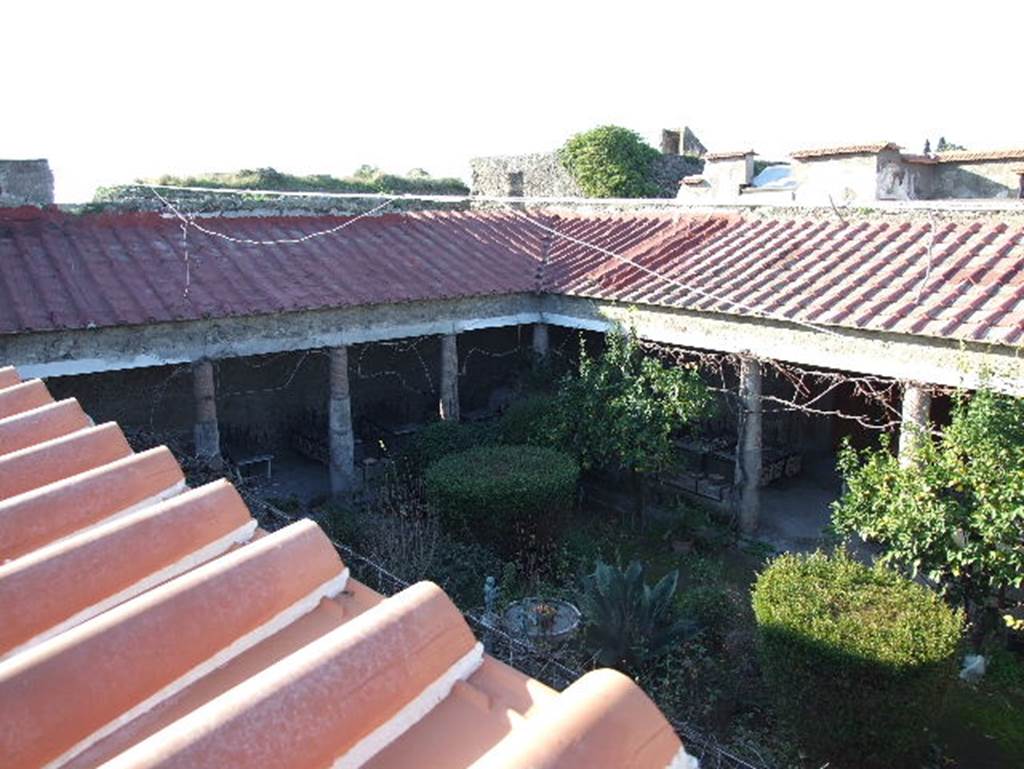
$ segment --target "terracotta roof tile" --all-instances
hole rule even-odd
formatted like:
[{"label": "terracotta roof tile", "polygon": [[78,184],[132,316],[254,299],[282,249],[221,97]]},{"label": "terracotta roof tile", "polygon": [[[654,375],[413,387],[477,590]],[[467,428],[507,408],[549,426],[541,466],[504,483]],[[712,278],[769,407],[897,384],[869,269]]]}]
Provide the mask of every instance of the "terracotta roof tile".
[{"label": "terracotta roof tile", "polygon": [[12,366],[8,366],[4,367],[0,367],[0,388],[7,388],[19,383],[21,380],[16,369]]},{"label": "terracotta roof tile", "polygon": [[53,402],[0,419],[0,456],[36,443],[65,435],[87,427],[92,423],[74,399],[68,399],[58,402]]},{"label": "terracotta roof tile", "polygon": [[835,147],[799,150],[789,153],[792,158],[800,160],[858,154],[875,154],[887,150],[899,150],[900,146],[891,142],[877,142],[867,144],[839,146]]},{"label": "terracotta roof tile", "polygon": [[706,161],[713,161],[739,159],[756,154],[753,149],[746,149],[744,150],[737,150],[707,153],[702,157]]},{"label": "terracotta roof tile", "polygon": [[[558,237],[553,237],[546,269],[547,290],[571,295],[743,316],[784,318],[809,323],[969,340],[981,332],[987,341],[1018,345],[1018,330],[1024,327],[1024,225],[992,219],[938,224],[929,257],[929,223],[888,219],[842,222],[792,218],[775,220],[726,214],[674,217],[652,215],[643,217],[562,215],[548,222],[557,231],[613,249],[638,267]],[[989,303],[1005,308],[1000,314],[982,317],[978,328],[970,328],[964,319],[973,302],[967,291],[978,282],[987,286]],[[952,308],[951,321],[939,327],[917,322],[942,308]],[[900,307],[907,321],[893,326],[891,316]],[[665,278],[645,273],[641,267],[660,272]],[[928,282],[918,290],[927,273]]]},{"label": "terracotta roof tile", "polygon": [[[0,617],[0,706],[0,749],[5,769],[55,764],[70,768],[257,765],[294,768],[334,765],[372,769],[458,769],[528,750],[537,767],[628,766],[644,769],[685,766],[686,754],[665,719],[634,684],[618,674],[589,674],[560,695],[484,654],[459,612],[438,587],[422,582],[387,600],[350,578],[329,540],[312,521],[301,521],[271,534],[260,533],[240,497],[226,480],[185,491],[180,470],[164,447],[133,455],[115,425],[87,427],[50,439],[56,413],[80,414],[75,401],[28,408],[0,423],[0,436],[30,434],[29,424],[39,425],[38,441],[0,457],[0,486],[9,496],[0,502]],[[569,753],[556,733],[580,746]],[[7,374],[5,389],[18,386],[18,377]],[[28,456],[37,472],[27,474]]]},{"label": "terracotta roof tile", "polygon": [[936,153],[935,157],[939,163],[956,163],[986,161],[1004,161],[1024,159],[1024,148],[1014,148],[1016,149],[972,151],[952,151]]},{"label": "terracotta roof tile", "polygon": [[[155,215],[68,215],[38,212],[8,219],[6,226],[17,237],[0,239],[0,257],[23,268],[0,273],[0,291],[19,300],[0,304],[0,333],[179,320],[476,295],[544,291],[742,315],[762,316],[765,310],[802,321],[899,331],[921,327],[922,333],[956,339],[976,338],[978,329],[889,323],[886,308],[851,290],[876,273],[881,252],[894,262],[888,273],[923,276],[928,260],[921,243],[922,230],[890,218],[821,228],[799,214],[781,212],[776,220],[730,214],[532,215],[558,232],[616,251],[695,289],[688,291],[591,249],[542,232],[517,213],[441,212],[392,216],[360,221],[334,238],[313,239],[298,246],[257,248],[204,236],[190,236],[193,265],[189,298],[182,297],[184,275],[176,225]],[[205,226],[240,237],[297,236],[343,220],[333,217],[204,219]],[[996,213],[976,225],[992,232],[1010,226],[989,275],[1003,274],[1022,260],[1021,225],[1004,223]],[[1024,314],[1016,307],[983,331],[986,339],[1015,345]],[[922,296],[912,314],[928,314],[965,278],[952,273]],[[941,252],[943,264],[953,263],[972,247],[963,237],[975,224],[956,224]],[[6,402],[32,396],[34,406],[51,400],[41,384],[25,383],[0,396],[0,419]],[[855,296],[862,306],[828,314],[820,310],[823,298]],[[999,304],[1018,296],[1017,285],[1003,282],[993,293]],[[75,272],[76,287],[51,277]],[[769,289],[784,286],[787,304]],[[889,302],[905,299],[889,291]]]},{"label": "terracotta roof tile", "polygon": [[43,485],[64,479],[130,455],[131,449],[118,426],[111,422],[56,438],[0,456],[0,501],[21,494]]},{"label": "terracotta roof tile", "polygon": [[[186,295],[185,253],[178,221],[153,214],[100,214],[76,216],[48,210],[32,213],[0,208],[0,332],[131,325],[358,305],[534,291],[537,287],[535,274],[543,248],[540,231],[510,226],[514,213],[414,213],[365,218],[334,234],[290,245],[256,246],[227,241],[193,230],[188,235],[189,283]],[[352,217],[297,216],[293,217],[228,217],[199,220],[209,229],[237,239],[272,240],[324,230],[344,223]]]},{"label": "terracotta roof tile", "polygon": [[17,557],[108,519],[122,515],[181,492],[185,486],[184,476],[169,450],[163,446],[137,454],[133,454],[75,475],[45,484],[0,501],[0,562]]},{"label": "terracotta roof tile", "polygon": [[42,380],[36,379],[18,383],[0,390],[0,419],[4,419],[28,410],[52,403],[52,398]]}]

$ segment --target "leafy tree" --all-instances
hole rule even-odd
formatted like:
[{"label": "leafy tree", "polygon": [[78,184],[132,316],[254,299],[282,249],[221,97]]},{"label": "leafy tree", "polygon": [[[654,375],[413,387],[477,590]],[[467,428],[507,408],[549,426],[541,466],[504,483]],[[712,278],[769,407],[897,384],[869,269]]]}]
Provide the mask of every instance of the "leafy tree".
[{"label": "leafy tree", "polygon": [[936,152],[959,151],[967,150],[965,146],[947,141],[944,137],[939,137],[936,147]]},{"label": "leafy tree", "polygon": [[657,188],[651,177],[651,166],[660,153],[643,141],[637,133],[622,127],[607,125],[573,135],[558,152],[559,160],[570,173],[587,197],[649,197],[657,194]]},{"label": "leafy tree", "polygon": [[632,333],[615,332],[608,335],[605,349],[599,357],[590,357],[581,339],[578,374],[563,378],[550,418],[555,440],[576,456],[584,469],[622,467],[631,472],[639,515],[644,513],[643,474],[661,470],[673,459],[674,449],[671,439],[673,433],[710,411],[711,395],[694,368],[667,367],[658,358],[645,354]]},{"label": "leafy tree", "polygon": [[368,164],[361,164],[355,171],[353,175],[354,179],[369,180],[373,179],[379,175],[380,171],[378,167]]},{"label": "leafy tree", "polygon": [[614,666],[626,672],[635,672],[640,665],[665,653],[675,644],[691,636],[696,630],[695,624],[687,619],[675,619],[673,600],[678,585],[678,571],[671,571],[652,587],[645,582],[645,567],[636,560],[625,570],[598,561],[594,572],[583,578],[583,589],[579,598],[582,612],[586,618],[589,637],[597,652],[597,659],[600,664]]},{"label": "leafy tree", "polygon": [[914,462],[904,468],[893,454],[888,438],[884,436],[880,448],[857,452],[847,445],[840,454],[838,465],[846,484],[846,492],[834,506],[834,524],[841,533],[855,533],[886,546],[882,559],[912,575],[924,574],[954,603],[963,604],[975,625],[975,642],[980,641],[993,616],[983,610],[988,604],[1004,610],[1008,591],[1024,584],[1024,401],[982,390],[972,397],[962,394],[955,399],[951,425],[934,441],[922,436],[915,446]]}]

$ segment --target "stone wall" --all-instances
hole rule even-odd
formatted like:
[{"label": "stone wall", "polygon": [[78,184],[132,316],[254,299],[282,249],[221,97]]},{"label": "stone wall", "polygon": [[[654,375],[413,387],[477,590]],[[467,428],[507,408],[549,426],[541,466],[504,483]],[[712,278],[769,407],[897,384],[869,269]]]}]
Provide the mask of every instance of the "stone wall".
[{"label": "stone wall", "polygon": [[[471,180],[472,195],[503,197],[548,197],[563,198],[584,197],[583,193],[572,177],[559,161],[555,152],[507,156],[498,156],[475,158],[471,160],[472,175]],[[675,197],[679,188],[679,182],[684,176],[699,173],[703,165],[699,159],[680,155],[660,155],[655,159],[651,172],[652,179],[659,189],[658,197]]]},{"label": "stone wall", "polygon": [[0,206],[35,205],[39,206],[52,205],[54,201],[54,180],[47,159],[37,160],[0,160]]},{"label": "stone wall", "polygon": [[1012,160],[961,162],[941,162],[935,166],[935,183],[934,198],[966,199],[983,198],[1019,198],[1021,187],[1021,176],[1017,171],[1024,162],[1018,159]]}]

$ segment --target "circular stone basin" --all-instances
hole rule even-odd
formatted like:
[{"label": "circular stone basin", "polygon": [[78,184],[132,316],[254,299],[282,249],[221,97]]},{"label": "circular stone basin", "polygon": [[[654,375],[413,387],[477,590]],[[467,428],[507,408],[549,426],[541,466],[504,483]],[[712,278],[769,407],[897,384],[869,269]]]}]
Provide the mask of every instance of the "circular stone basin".
[{"label": "circular stone basin", "polygon": [[503,614],[502,620],[507,632],[533,643],[548,645],[561,643],[573,636],[578,628],[581,620],[581,613],[572,603],[559,599],[549,599],[537,597],[528,597],[512,603]]}]

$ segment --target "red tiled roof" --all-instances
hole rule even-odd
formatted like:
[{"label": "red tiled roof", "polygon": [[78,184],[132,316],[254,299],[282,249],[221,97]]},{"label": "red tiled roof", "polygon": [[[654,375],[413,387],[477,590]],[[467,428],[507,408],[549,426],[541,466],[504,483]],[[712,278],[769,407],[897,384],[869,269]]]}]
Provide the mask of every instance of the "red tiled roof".
[{"label": "red tiled roof", "polygon": [[[556,769],[688,769],[694,765],[666,720],[635,683],[615,671],[589,672],[560,694],[484,654],[461,614],[439,587],[423,581],[386,600],[348,575],[331,542],[311,520],[300,521],[272,533],[259,531],[239,493],[224,479],[188,490],[180,469],[165,447],[134,455],[115,424],[89,428],[75,399],[54,403],[42,381],[22,384],[14,369],[0,367],[0,398],[14,410],[0,422],[0,720],[0,758],[4,769],[50,766],[72,767],[218,769],[229,766],[317,769],[327,766],[374,769],[517,769],[526,765]],[[22,397],[26,391],[43,398],[43,405]]]},{"label": "red tiled roof", "polygon": [[600,244],[691,289],[672,285],[637,268],[564,239],[553,238],[545,275],[545,289],[571,295],[756,317],[765,314],[778,319],[879,331],[1019,345],[1024,335],[1024,224],[994,220],[935,224],[934,239],[929,221],[867,220],[843,222],[835,218],[749,218],[738,215],[717,214],[676,219],[669,215],[625,218],[616,216],[566,216],[549,225],[577,239]]},{"label": "red tiled roof", "polygon": [[746,150],[740,150],[706,153],[703,157],[704,160],[711,161],[735,159],[739,159],[747,156],[756,154],[753,149],[748,149]]},{"label": "red tiled roof", "polygon": [[952,163],[986,161],[1003,161],[1024,159],[1024,148],[978,151],[953,151],[936,153],[936,160],[941,163]]},{"label": "red tiled roof", "polygon": [[791,152],[790,156],[795,159],[809,159],[856,154],[875,154],[887,150],[900,150],[899,145],[891,142],[877,142],[868,144],[854,145],[849,145],[827,148],[807,149]]},{"label": "red tiled roof", "polygon": [[[69,216],[55,213],[19,220],[0,214],[0,333],[120,325],[478,295],[544,291],[755,317],[763,315],[826,325],[1016,345],[1024,343],[1024,226],[1019,218],[992,214],[982,220],[937,223],[933,242],[928,220],[908,218],[817,219],[780,211],[776,218],[738,214],[650,213],[594,215],[541,213],[433,212],[363,219],[340,233],[294,246],[247,246],[193,233],[189,235],[192,285],[186,298],[180,233],[175,222],[152,215]],[[206,227],[246,237],[285,237],[317,231],[340,221],[334,217],[204,218]],[[691,294],[593,249],[547,233],[531,221],[620,254],[698,290]],[[0,420],[11,396],[39,405],[30,385],[0,399]]]},{"label": "red tiled roof", "polygon": [[[35,209],[0,209],[0,333],[123,325],[271,313],[355,305],[533,291],[541,246],[540,232],[509,226],[510,214],[433,212],[365,218],[335,234],[290,245],[258,246],[233,243],[189,229],[189,289],[187,297],[185,251],[178,221],[154,214],[73,215]],[[199,221],[208,228],[239,239],[277,240],[328,229],[346,221],[347,217],[246,217]]]}]

